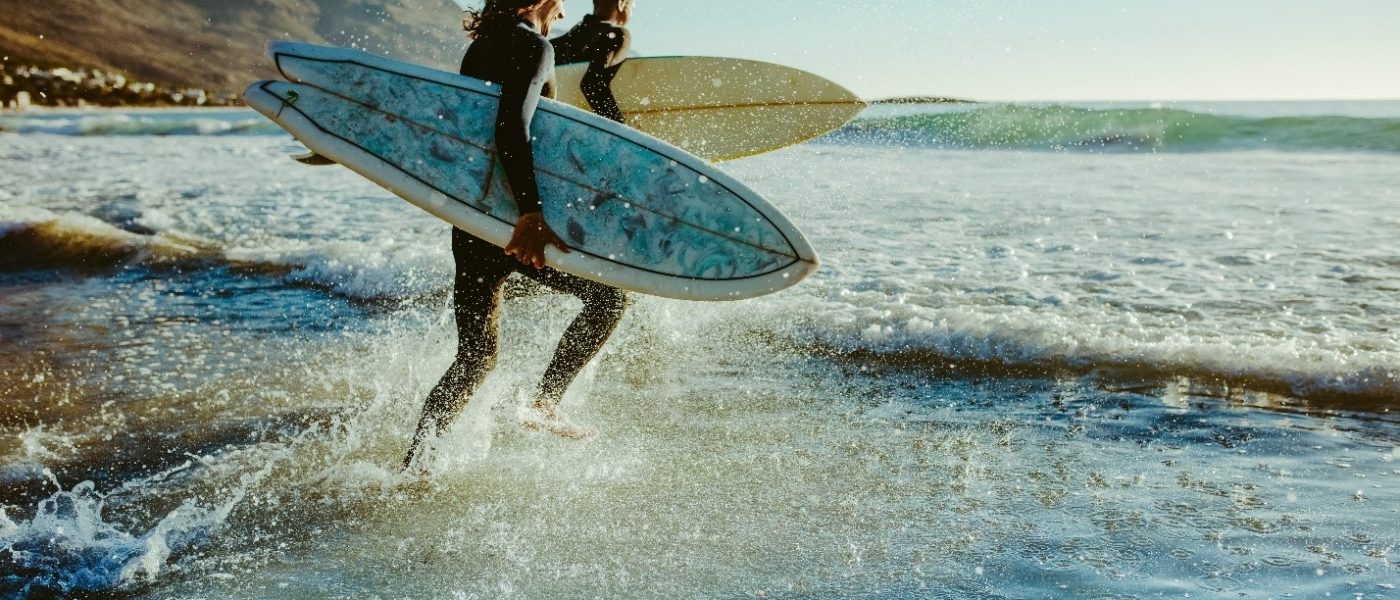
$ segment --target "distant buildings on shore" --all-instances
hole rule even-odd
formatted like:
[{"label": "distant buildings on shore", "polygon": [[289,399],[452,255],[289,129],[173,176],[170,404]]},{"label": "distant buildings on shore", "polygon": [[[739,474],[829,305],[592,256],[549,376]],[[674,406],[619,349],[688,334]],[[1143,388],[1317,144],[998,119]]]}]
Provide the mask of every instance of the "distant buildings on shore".
[{"label": "distant buildings on shore", "polygon": [[870,101],[871,104],[967,104],[976,103],[976,101],[972,100],[958,98],[927,96],[907,96]]},{"label": "distant buildings on shore", "polygon": [[168,88],[154,83],[133,81],[121,74],[94,69],[73,69],[61,67],[47,69],[31,66],[16,66],[5,61],[0,63],[0,108],[20,109],[36,106],[59,107],[100,106],[225,106],[239,102],[237,96],[232,94],[218,95],[211,94],[200,88]]}]

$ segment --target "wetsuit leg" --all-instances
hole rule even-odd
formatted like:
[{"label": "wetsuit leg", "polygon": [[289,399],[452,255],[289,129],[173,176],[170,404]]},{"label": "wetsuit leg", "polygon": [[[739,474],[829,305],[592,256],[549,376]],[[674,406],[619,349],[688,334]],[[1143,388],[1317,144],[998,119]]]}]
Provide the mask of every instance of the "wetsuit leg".
[{"label": "wetsuit leg", "polygon": [[542,269],[520,268],[519,272],[554,289],[575,295],[584,303],[583,310],[567,328],[540,384],[538,401],[557,403],[578,373],[599,351],[616,327],[630,301],[622,290],[547,268]]},{"label": "wetsuit leg", "polygon": [[405,462],[406,467],[418,452],[424,440],[440,434],[465,407],[477,387],[495,365],[498,351],[498,327],[502,288],[506,279],[515,269],[513,260],[503,254],[500,248],[455,228],[451,231],[455,270],[453,302],[458,335],[458,348],[454,361],[428,396]]}]

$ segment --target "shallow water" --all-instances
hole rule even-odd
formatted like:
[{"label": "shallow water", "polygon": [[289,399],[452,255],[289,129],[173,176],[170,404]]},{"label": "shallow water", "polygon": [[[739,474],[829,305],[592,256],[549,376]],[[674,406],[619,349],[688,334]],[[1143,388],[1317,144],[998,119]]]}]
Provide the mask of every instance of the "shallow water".
[{"label": "shallow water", "polygon": [[1377,150],[952,148],[843,137],[730,164],[726,169],[772,200],[807,232],[827,266],[811,280],[777,296],[727,305],[640,298],[604,354],[569,392],[568,410],[603,433],[581,445],[529,433],[514,424],[577,301],[527,292],[507,303],[501,365],[433,455],[426,480],[396,472],[423,397],[447,364],[454,341],[445,297],[449,259],[445,226],[339,168],[307,168],[283,158],[297,146],[274,132],[178,122],[243,122],[246,112],[126,116],[161,121],[158,131],[0,126],[0,310],[0,446],[0,550],[14,568],[0,583],[11,596],[113,589],[148,597],[654,597],[1235,598],[1396,597],[1400,426],[1390,409],[1400,395],[1399,154]]}]

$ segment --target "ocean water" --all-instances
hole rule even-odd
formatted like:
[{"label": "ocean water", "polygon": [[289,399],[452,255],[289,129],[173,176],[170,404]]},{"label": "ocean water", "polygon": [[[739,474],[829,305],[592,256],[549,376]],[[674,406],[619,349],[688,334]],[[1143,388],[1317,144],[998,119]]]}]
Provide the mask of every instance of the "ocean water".
[{"label": "ocean water", "polygon": [[640,296],[609,345],[568,393],[566,411],[602,431],[594,441],[571,442],[522,430],[517,418],[578,301],[523,288],[506,302],[500,363],[418,477],[397,472],[423,398],[450,360],[455,342],[447,301],[450,267],[447,226],[339,167],[306,167],[287,159],[298,144],[251,112],[235,110],[0,114],[0,595],[24,598],[99,594],[141,598],[1400,598],[1400,418],[1400,102],[878,106],[842,131],[802,146],[727,164],[726,169],[784,210],[808,235],[826,264],[814,278],[780,294],[738,303],[692,303]]}]

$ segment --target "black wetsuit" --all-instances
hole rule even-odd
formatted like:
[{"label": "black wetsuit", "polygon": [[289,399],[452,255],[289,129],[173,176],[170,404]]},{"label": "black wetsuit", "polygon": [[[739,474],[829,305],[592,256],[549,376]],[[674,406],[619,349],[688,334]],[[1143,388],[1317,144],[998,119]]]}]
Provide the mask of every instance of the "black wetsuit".
[{"label": "black wetsuit", "polygon": [[[497,331],[503,284],[511,273],[520,273],[549,287],[575,295],[584,302],[583,310],[567,329],[538,390],[539,397],[557,403],[571,381],[604,344],[623,314],[628,299],[621,290],[547,268],[527,267],[496,246],[454,227],[451,242],[455,265],[453,302],[458,333],[458,348],[455,360],[428,397],[406,463],[413,458],[425,437],[440,433],[465,406],[473,392],[494,365],[498,349]],[[495,127],[496,147],[521,214],[541,210],[528,130],[541,93],[548,93],[553,73],[553,49],[547,40],[523,24],[505,25],[481,32],[464,57],[460,73],[500,84],[501,100]]]},{"label": "black wetsuit", "polygon": [[555,50],[555,64],[587,62],[589,67],[581,83],[581,91],[595,113],[618,122],[624,122],[624,117],[611,90],[611,83],[625,59],[630,45],[630,36],[627,30],[590,14],[584,17],[580,23],[563,35],[551,40]]}]

